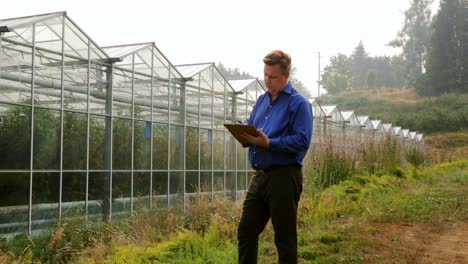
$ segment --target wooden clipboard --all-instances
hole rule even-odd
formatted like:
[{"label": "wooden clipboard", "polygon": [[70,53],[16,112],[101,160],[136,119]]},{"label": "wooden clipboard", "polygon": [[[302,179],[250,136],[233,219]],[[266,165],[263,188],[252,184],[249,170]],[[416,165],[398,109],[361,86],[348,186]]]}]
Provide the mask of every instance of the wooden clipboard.
[{"label": "wooden clipboard", "polygon": [[224,125],[229,132],[241,143],[248,143],[239,138],[240,134],[245,133],[255,136],[259,136],[259,133],[255,127],[251,125],[239,124],[231,124],[225,123]]}]

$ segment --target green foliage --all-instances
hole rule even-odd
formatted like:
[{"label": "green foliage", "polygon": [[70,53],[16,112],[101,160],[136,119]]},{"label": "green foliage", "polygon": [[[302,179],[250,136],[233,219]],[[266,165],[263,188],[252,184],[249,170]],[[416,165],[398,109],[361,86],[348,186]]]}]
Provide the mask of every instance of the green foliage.
[{"label": "green foliage", "polygon": [[352,76],[351,71],[352,62],[350,58],[343,54],[339,53],[337,55],[330,58],[330,65],[328,65],[324,68],[323,73],[321,77],[321,84],[330,94],[334,94],[345,90],[349,88]]},{"label": "green foliage", "polygon": [[432,26],[433,33],[432,34],[426,67],[426,76],[419,83],[418,92],[422,95],[426,95],[430,96],[453,92],[460,93],[468,93],[468,23],[466,19],[468,16],[468,4],[466,0],[442,0],[440,3],[440,8],[433,21]]},{"label": "green foliage", "polygon": [[367,88],[370,90],[374,90],[376,87],[376,76],[374,72],[375,71],[369,70],[367,74],[367,79],[366,84],[367,82]]},{"label": "green foliage", "polygon": [[195,232],[189,231],[180,232],[169,240],[158,244],[150,244],[142,246],[120,246],[116,248],[115,254],[110,262],[115,263],[204,263],[236,263],[237,259],[237,254],[235,246],[230,241],[224,242],[220,240],[218,231],[215,227],[211,227],[205,235],[203,236]]},{"label": "green foliage", "polygon": [[52,230],[44,236],[33,238],[24,233],[19,235],[15,239],[9,240],[1,241],[0,246],[0,251],[5,252],[10,252],[10,255],[15,257],[10,259],[10,263],[17,259],[21,263],[68,263],[75,258],[79,253],[100,243],[110,247],[114,236],[116,232],[114,228],[107,223],[101,222],[88,222],[85,218],[78,215],[74,215],[65,219]]},{"label": "green foliage", "polygon": [[420,77],[422,73],[425,57],[429,47],[431,14],[430,5],[434,0],[412,0],[411,6],[405,12],[405,20],[402,28],[399,32],[397,38],[389,43],[393,47],[402,47],[402,55],[404,59],[404,65],[405,77],[408,85],[413,86]]},{"label": "green foliage", "polygon": [[314,168],[313,170],[314,184],[321,189],[336,184],[349,178],[355,171],[355,160],[349,157],[342,151],[338,151],[334,149],[332,144],[327,144],[322,150],[315,152],[313,158],[314,162],[313,163]]},{"label": "green foliage", "polygon": [[415,146],[410,146],[406,151],[405,156],[406,160],[411,164],[417,168],[423,164],[425,160],[424,153]]},{"label": "green foliage", "polygon": [[373,72],[372,83],[372,88],[383,87],[404,87],[403,62],[402,57],[396,56],[391,57],[385,56],[368,57],[361,42],[353,55],[349,57],[344,54],[339,53],[335,56],[330,57],[330,64],[325,67],[321,76],[321,85],[326,89],[329,94],[336,94],[343,91],[353,89],[361,89],[369,86],[368,79],[368,72]]}]

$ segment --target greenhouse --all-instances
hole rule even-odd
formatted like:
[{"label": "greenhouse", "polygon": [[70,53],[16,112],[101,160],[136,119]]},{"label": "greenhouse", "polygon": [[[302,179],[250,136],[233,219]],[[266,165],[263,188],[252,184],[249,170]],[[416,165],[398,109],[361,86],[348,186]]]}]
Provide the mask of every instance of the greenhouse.
[{"label": "greenhouse", "polygon": [[[103,218],[118,221],[141,208],[189,207],[192,199],[198,195],[242,199],[253,171],[248,163],[247,152],[224,127],[224,123],[246,122],[258,97],[265,92],[263,82],[256,78],[228,81],[213,63],[202,63],[175,65],[152,42],[101,47],[96,43],[64,12],[0,20],[0,235],[10,236],[23,232],[38,234],[52,226],[63,217],[81,214],[90,219]],[[351,111],[342,112],[335,106],[321,106],[317,100],[310,99],[314,116],[314,131],[311,149],[318,153],[328,143],[352,153],[366,140],[372,124],[368,117],[358,117]],[[417,134],[412,141],[423,142],[422,135]]]}]

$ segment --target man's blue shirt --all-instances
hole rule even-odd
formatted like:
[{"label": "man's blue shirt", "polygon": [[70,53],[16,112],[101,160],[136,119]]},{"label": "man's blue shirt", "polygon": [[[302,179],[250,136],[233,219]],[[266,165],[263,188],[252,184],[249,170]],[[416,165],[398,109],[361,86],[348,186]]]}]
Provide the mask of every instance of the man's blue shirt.
[{"label": "man's blue shirt", "polygon": [[250,145],[249,154],[249,158],[251,165],[254,169],[262,169],[276,166],[291,165],[296,165],[303,166],[303,160],[309,147],[311,141],[313,124],[313,117],[311,105],[306,98],[301,95],[289,83],[278,95],[275,101],[271,103],[271,95],[267,92],[260,96],[255,104],[249,119],[247,123],[261,130],[270,138],[270,144],[269,148],[265,148],[254,145]]}]

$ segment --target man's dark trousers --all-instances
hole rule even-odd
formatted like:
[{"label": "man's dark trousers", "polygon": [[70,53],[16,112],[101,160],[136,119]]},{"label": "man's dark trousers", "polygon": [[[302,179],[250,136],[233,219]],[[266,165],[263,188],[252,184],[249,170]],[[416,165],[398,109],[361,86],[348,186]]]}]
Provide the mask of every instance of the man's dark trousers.
[{"label": "man's dark trousers", "polygon": [[279,263],[297,263],[297,208],[302,188],[302,168],[298,166],[285,166],[256,171],[254,176],[251,181],[243,206],[243,211],[238,230],[238,238],[239,242],[238,249],[239,264],[250,264],[257,263],[257,256],[259,235],[264,229],[269,219],[271,218],[273,227],[275,234],[275,244],[278,251]]}]

